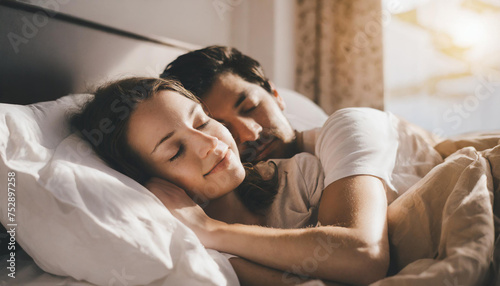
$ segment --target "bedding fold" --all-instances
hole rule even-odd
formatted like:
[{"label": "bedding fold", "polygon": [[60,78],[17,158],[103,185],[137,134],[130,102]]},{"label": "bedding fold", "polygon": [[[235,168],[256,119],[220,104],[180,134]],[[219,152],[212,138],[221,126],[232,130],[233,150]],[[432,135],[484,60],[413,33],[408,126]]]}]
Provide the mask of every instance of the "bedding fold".
[{"label": "bedding fold", "polygon": [[481,285],[491,279],[488,275],[492,264],[495,242],[495,225],[493,206],[498,204],[498,197],[493,195],[499,191],[500,171],[500,146],[480,152],[472,147],[463,148],[447,157],[445,162],[436,167],[406,193],[393,202],[388,209],[388,219],[391,249],[391,264],[397,273],[371,285],[458,285]]}]

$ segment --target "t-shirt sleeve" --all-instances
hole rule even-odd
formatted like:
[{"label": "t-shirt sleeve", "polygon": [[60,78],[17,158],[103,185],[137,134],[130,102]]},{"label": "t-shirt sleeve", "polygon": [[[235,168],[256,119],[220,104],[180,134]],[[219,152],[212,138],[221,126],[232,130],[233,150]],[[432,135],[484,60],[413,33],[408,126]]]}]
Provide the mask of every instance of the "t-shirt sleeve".
[{"label": "t-shirt sleeve", "polygon": [[369,108],[344,108],[331,115],[320,130],[315,146],[315,153],[319,158],[325,174],[325,187],[338,180],[352,175],[372,175],[381,178],[391,189],[395,189],[391,182],[391,175],[394,168],[398,146],[398,135],[396,129],[397,120],[392,114]]},{"label": "t-shirt sleeve", "polygon": [[298,191],[306,193],[304,195],[309,205],[309,208],[313,208],[318,209],[324,186],[323,184],[324,178],[323,170],[319,161],[315,156],[307,153],[300,153],[293,157],[302,176],[305,185],[306,186]]},{"label": "t-shirt sleeve", "polygon": [[318,209],[323,187],[324,178],[322,168],[317,157],[308,153],[300,153],[289,159],[271,159],[278,167],[280,184],[278,192],[266,215],[267,218],[266,225],[270,227],[279,228],[300,228],[317,224]]}]

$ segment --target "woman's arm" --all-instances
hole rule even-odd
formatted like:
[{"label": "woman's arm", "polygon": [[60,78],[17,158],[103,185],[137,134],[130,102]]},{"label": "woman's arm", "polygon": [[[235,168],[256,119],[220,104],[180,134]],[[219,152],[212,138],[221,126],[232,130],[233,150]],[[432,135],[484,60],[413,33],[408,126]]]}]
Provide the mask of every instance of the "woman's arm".
[{"label": "woman's arm", "polygon": [[301,275],[346,283],[368,284],[386,276],[389,260],[389,252],[386,219],[386,210],[387,206],[384,185],[380,179],[370,176],[352,176],[337,181],[329,185],[324,191],[319,210],[319,221],[324,226],[304,229],[275,229],[263,227],[237,224],[228,224],[211,219],[183,192],[163,192],[160,188],[148,187],[166,206],[173,214],[194,231],[206,247],[234,254],[265,266]]},{"label": "woman's arm", "polygon": [[203,230],[198,232],[208,234],[206,239],[203,243],[208,247],[235,254],[267,266],[301,275],[307,275],[339,282],[361,284],[368,284],[384,277],[387,271],[389,260],[389,252],[386,219],[386,202],[384,186],[379,179],[369,176],[353,176],[334,182],[325,189],[319,211],[319,220],[324,226],[314,228],[298,229],[273,229],[247,225],[216,223],[216,226],[207,232]]},{"label": "woman's arm", "polygon": [[[266,286],[295,285],[311,281],[307,277],[303,277],[286,272],[280,271],[263,266],[242,258],[234,257],[236,258],[230,258],[229,260],[238,277],[239,281],[242,286]],[[345,285],[327,281],[320,281],[323,283],[317,283],[318,285],[335,286],[340,286]]]}]

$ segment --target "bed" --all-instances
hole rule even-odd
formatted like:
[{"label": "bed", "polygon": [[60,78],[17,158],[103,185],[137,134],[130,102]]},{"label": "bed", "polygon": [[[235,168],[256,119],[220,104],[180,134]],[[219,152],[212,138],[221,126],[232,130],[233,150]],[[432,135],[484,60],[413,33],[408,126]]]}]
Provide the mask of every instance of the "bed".
[{"label": "bed", "polygon": [[[126,76],[157,76],[170,61],[197,46],[173,40],[132,33],[21,3],[2,0],[0,4],[0,34],[11,36],[0,45],[1,62],[0,69],[0,129],[1,184],[8,189],[0,195],[1,222],[6,229],[1,233],[0,284],[7,285],[238,285],[238,280],[227,259],[216,251],[204,249],[192,231],[173,218],[155,197],[134,181],[110,169],[72,132],[64,119],[88,98],[87,91],[103,82]],[[498,219],[495,214],[500,196],[494,195],[500,192],[500,150],[498,133],[474,136],[429,143],[445,160],[406,193],[391,204],[388,211],[391,245],[392,273],[374,285],[484,285],[497,283],[498,262]],[[285,89],[279,89],[287,104],[286,115],[296,129],[301,130],[321,125],[326,119],[325,113],[301,95]],[[44,12],[50,19],[33,37],[21,39],[26,19],[32,19]],[[11,259],[12,236],[17,241],[14,268]]]}]

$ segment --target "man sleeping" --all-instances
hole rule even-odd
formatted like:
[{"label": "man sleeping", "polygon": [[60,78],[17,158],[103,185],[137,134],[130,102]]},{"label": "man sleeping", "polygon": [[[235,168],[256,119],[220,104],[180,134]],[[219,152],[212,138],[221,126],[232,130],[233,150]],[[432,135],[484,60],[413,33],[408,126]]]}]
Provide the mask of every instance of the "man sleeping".
[{"label": "man sleeping", "polygon": [[[166,67],[160,77],[165,78],[170,77],[180,81],[185,88],[201,99],[207,111],[212,117],[225,125],[230,131],[238,145],[242,162],[257,162],[273,158],[288,158],[300,152],[314,153],[314,131],[299,132],[294,130],[284,113],[285,103],[272,82],[266,78],[262,67],[259,62],[234,48],[222,46],[210,46],[202,49],[193,51],[180,56]],[[431,145],[435,145],[439,139],[432,134],[418,127],[405,122],[405,128],[417,133]],[[321,127],[324,123],[319,121],[315,127]]]}]

